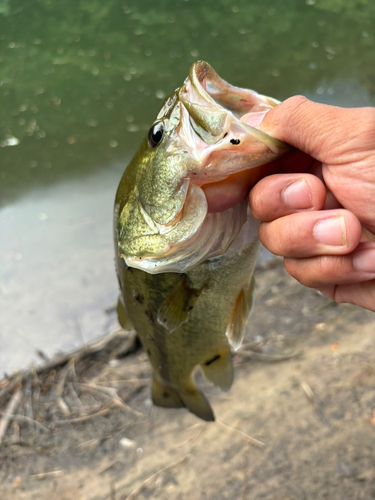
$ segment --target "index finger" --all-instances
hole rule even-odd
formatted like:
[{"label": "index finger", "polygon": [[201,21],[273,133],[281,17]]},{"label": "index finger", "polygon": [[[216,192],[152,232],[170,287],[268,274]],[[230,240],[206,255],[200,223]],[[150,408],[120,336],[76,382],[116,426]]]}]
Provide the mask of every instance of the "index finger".
[{"label": "index finger", "polygon": [[267,164],[270,173],[302,173],[309,172],[314,164],[315,160],[309,155],[297,149],[294,149],[289,152],[275,160]]},{"label": "index finger", "polygon": [[293,150],[276,160],[261,166],[233,174],[222,181],[203,185],[202,187],[205,193],[208,205],[208,211],[213,213],[225,210],[235,205],[247,197],[252,187],[260,180],[270,175],[278,173],[292,173],[299,172],[303,173],[309,171],[314,162],[310,156],[298,150]]}]

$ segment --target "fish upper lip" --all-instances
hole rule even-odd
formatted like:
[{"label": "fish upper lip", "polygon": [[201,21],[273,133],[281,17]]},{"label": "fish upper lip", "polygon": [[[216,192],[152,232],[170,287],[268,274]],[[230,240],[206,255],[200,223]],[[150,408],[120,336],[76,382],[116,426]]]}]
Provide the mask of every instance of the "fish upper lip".
[{"label": "fish upper lip", "polygon": [[251,130],[251,135],[256,136],[258,141],[264,143],[271,149],[289,149],[289,146],[270,137],[250,124],[256,122],[258,115],[264,116],[268,111],[277,105],[279,101],[251,90],[231,85],[219,76],[207,62],[197,61],[190,68],[188,77],[178,93],[180,105],[184,107],[189,115],[190,125],[198,137],[208,146],[215,145],[229,134],[228,143],[228,150],[233,149],[229,143],[231,141],[233,145],[238,144],[236,140],[235,129],[247,135]]},{"label": "fish upper lip", "polygon": [[189,73],[189,79],[193,87],[205,102],[219,108],[223,108],[232,113],[239,119],[249,113],[258,113],[266,111],[272,108],[280,102],[278,100],[259,94],[253,90],[241,88],[230,84],[220,77],[209,64],[204,61],[197,61],[191,67]]}]

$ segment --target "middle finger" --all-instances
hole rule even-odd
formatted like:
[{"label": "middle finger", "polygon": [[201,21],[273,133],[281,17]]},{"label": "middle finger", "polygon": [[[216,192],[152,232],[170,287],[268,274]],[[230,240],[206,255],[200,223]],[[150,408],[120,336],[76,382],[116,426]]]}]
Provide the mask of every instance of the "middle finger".
[{"label": "middle finger", "polygon": [[263,245],[272,253],[291,258],[303,258],[321,255],[344,255],[354,250],[361,240],[362,232],[361,224],[354,214],[349,211],[341,209],[337,210],[317,211],[296,213],[279,218],[270,222],[262,222],[259,227],[259,238]]},{"label": "middle finger", "polygon": [[250,193],[250,204],[253,216],[258,220],[263,221],[270,221],[292,213],[304,211],[319,210],[323,208],[326,196],[326,189],[322,181],[314,175],[310,174],[275,174],[266,177],[259,181],[253,188]]}]

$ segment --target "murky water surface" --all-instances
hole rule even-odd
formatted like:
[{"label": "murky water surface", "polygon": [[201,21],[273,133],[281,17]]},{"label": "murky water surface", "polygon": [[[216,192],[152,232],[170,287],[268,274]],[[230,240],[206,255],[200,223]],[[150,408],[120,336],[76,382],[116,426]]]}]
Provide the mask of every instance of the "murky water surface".
[{"label": "murky water surface", "polygon": [[46,0],[0,0],[0,372],[26,365],[37,357],[37,349],[49,356],[60,349],[69,349],[106,332],[108,320],[105,310],[114,304],[117,294],[117,284],[114,270],[111,219],[114,194],[122,172],[153,120],[165,96],[179,86],[187,74],[190,63],[198,59],[207,60],[227,81],[282,99],[299,92],[317,101],[345,106],[373,105],[375,93],[374,39],[375,3],[370,0],[287,0],[280,2],[273,0],[166,0],[155,2],[148,0],[65,0],[61,2]]}]

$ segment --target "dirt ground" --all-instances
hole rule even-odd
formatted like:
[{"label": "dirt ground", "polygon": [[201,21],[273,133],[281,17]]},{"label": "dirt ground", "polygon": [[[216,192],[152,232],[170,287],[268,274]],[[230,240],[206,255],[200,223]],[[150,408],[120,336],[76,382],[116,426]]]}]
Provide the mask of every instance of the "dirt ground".
[{"label": "dirt ground", "polygon": [[113,335],[102,349],[98,347],[51,365],[43,371],[31,370],[22,380],[13,378],[0,382],[0,429],[6,415],[11,414],[0,448],[0,499],[5,500],[94,500],[195,499],[284,500],[325,499],[336,500],[375,499],[375,315],[352,306],[334,304],[314,291],[302,287],[286,274],[280,261],[276,260],[256,272],[256,305],[249,325],[244,347],[235,355],[236,375],[234,384],[229,393],[222,393],[199,377],[200,384],[213,406],[218,421],[206,424],[185,410],[168,410],[152,407],[149,394],[150,370],[144,351],[136,348],[131,332]]}]

